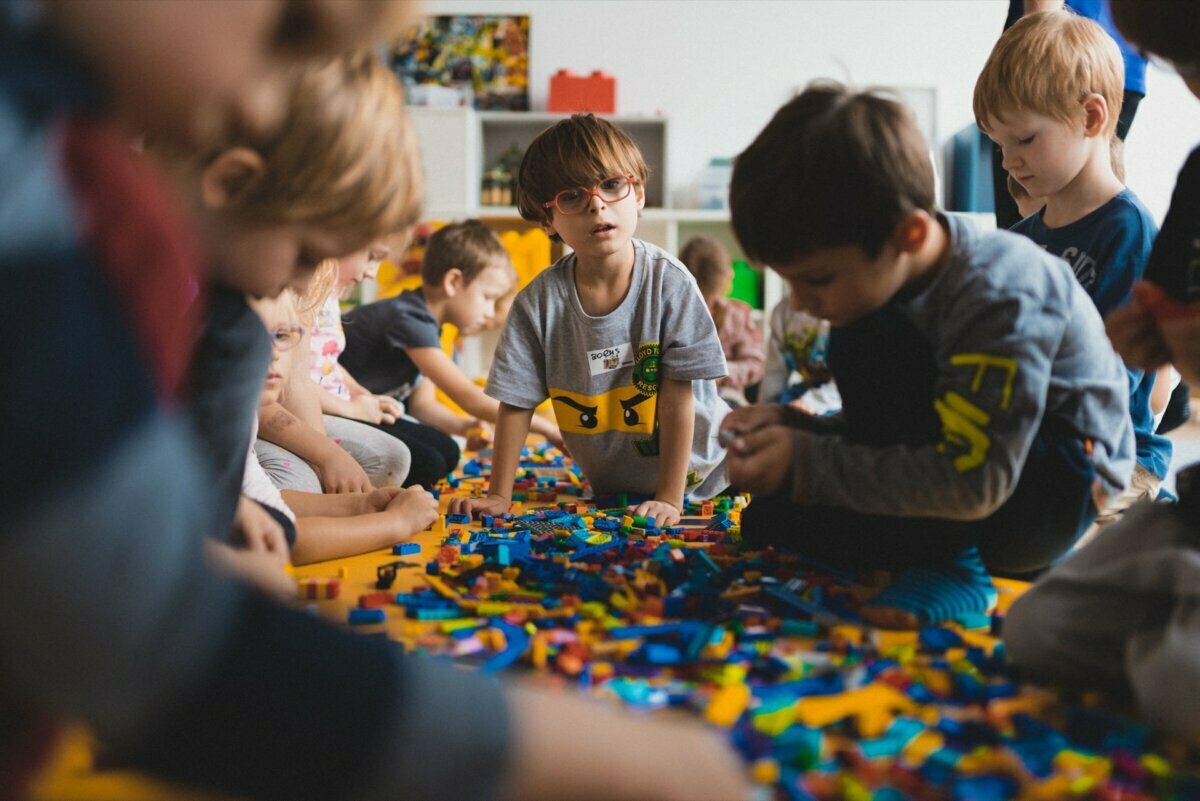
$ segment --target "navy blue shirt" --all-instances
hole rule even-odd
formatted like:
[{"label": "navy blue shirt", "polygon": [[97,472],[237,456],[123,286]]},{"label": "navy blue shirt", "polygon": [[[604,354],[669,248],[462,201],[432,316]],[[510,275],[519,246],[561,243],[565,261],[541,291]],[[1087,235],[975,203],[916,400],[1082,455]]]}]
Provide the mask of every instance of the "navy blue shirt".
[{"label": "navy blue shirt", "polygon": [[[1052,254],[1065,259],[1103,317],[1129,301],[1133,284],[1141,278],[1149,259],[1157,228],[1149,212],[1131,190],[1125,189],[1099,208],[1072,223],[1054,228],[1047,227],[1043,221],[1044,209],[1017,223],[1011,230],[1028,237]],[[1130,411],[1136,439],[1138,463],[1161,478],[1166,476],[1172,452],[1171,441],[1154,433],[1154,421],[1149,402],[1154,383],[1154,374],[1128,368],[1130,389]]]},{"label": "navy blue shirt", "polygon": [[391,395],[403,401],[410,395],[421,375],[420,370],[407,354],[409,348],[441,348],[441,327],[428,308],[422,290],[406,290],[396,297],[361,306],[342,317],[347,346],[338,361],[360,384],[373,393]]}]

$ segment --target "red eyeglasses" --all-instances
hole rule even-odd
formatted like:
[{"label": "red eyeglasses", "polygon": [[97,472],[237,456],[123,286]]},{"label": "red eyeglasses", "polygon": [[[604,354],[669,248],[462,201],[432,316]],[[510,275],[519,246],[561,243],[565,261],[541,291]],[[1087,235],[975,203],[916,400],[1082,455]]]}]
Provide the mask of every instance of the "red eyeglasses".
[{"label": "red eyeglasses", "polygon": [[594,195],[607,203],[615,203],[629,196],[638,180],[635,176],[612,176],[601,180],[592,188],[580,187],[565,189],[557,193],[552,200],[543,204],[544,208],[555,208],[564,215],[576,215],[586,211]]}]

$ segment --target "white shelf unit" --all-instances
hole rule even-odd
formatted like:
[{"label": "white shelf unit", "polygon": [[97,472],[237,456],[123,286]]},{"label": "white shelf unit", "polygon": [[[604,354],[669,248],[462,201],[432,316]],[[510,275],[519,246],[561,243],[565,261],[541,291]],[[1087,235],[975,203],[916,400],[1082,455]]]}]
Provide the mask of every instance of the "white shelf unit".
[{"label": "white shelf unit", "polygon": [[[515,145],[522,152],[536,135],[565,116],[553,113],[476,111],[469,108],[408,107],[409,114],[418,135],[425,178],[425,219],[461,219],[475,216],[499,229],[528,227],[532,223],[522,220],[515,206],[493,206],[480,204],[482,175],[495,166],[499,157]],[[638,145],[651,172],[646,188],[647,204],[639,222],[637,236],[674,254],[689,237],[702,234],[714,237],[726,247],[734,259],[744,259],[725,211],[674,208],[670,206],[669,184],[668,120],[660,117],[615,117],[608,118],[620,126]],[[486,372],[497,337],[485,335],[464,341],[463,368],[472,376]],[[768,269],[764,276],[764,308],[768,312],[783,295],[782,282]],[[363,299],[374,294],[367,288]],[[765,330],[767,322],[765,312],[762,321]]]}]

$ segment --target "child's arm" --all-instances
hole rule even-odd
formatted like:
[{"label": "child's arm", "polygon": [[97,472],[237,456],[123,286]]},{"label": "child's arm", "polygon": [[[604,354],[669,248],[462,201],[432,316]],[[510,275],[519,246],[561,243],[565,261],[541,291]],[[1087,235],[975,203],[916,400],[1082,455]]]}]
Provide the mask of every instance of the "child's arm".
[{"label": "child's arm", "polygon": [[[423,375],[439,388],[469,415],[480,420],[496,423],[499,415],[499,401],[488,397],[479,386],[472,382],[442,350],[437,348],[413,348],[406,351]],[[555,445],[561,445],[561,440],[557,426],[542,418],[535,416],[529,425],[533,432],[549,438]],[[462,425],[462,418],[453,415],[454,420],[459,421],[460,430],[441,429],[447,433],[460,434],[475,424]],[[436,423],[429,423],[440,428]],[[415,416],[421,417],[414,411]]]},{"label": "child's arm", "polygon": [[694,430],[694,399],[691,381],[670,380],[663,378],[659,388],[658,409],[660,446],[659,455],[659,472],[655,498],[631,508],[635,515],[655,518],[657,527],[674,526],[681,517]]},{"label": "child's arm", "polygon": [[[375,399],[381,411],[385,416],[383,422],[388,423],[393,422],[404,414],[404,406],[400,401],[390,395],[376,395],[364,387],[342,366],[343,381],[350,392],[352,401],[364,396],[370,396]],[[391,420],[386,419],[387,414],[391,416]]]},{"label": "child's arm", "polygon": [[[312,501],[293,509],[297,514],[295,544],[291,552],[294,564],[303,564],[354,555],[386,547],[408,539],[433,523],[437,516],[439,502],[428,492],[419,486],[393,492],[382,509],[368,511],[373,505],[365,499],[363,512],[345,516],[336,496],[312,496]],[[288,493],[291,500],[304,493]],[[301,513],[301,509],[317,513],[311,516]],[[323,504],[329,507],[323,515],[319,510]]]},{"label": "child's arm", "polygon": [[273,403],[259,409],[260,437],[290,451],[311,464],[320,479],[324,490],[331,493],[352,492],[371,492],[372,486],[364,470],[353,457],[322,432],[315,430],[279,403]]},{"label": "child's arm", "polygon": [[379,398],[369,393],[354,396],[349,400],[339,397],[317,385],[321,411],[325,414],[330,414],[375,424],[382,423],[391,423],[395,421],[395,415],[385,410]]},{"label": "child's arm", "polygon": [[488,498],[477,499],[453,498],[448,511],[459,514],[485,514],[498,515],[507,512],[512,503],[512,489],[521,453],[528,432],[533,410],[500,403],[493,454],[491,475]]}]

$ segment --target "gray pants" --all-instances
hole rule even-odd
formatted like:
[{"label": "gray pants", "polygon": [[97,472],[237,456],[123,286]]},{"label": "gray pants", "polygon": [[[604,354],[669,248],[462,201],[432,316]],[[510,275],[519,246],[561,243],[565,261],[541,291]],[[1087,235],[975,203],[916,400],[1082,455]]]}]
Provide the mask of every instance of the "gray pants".
[{"label": "gray pants", "polygon": [[1003,629],[1009,656],[1029,678],[1064,684],[1094,686],[1131,692],[1147,722],[1200,745],[1200,533],[1192,531],[1167,505],[1144,502],[1131,508],[1120,520],[1102,529],[1096,539],[1054,568],[1012,606]]},{"label": "gray pants", "polygon": [[[412,456],[406,445],[397,438],[361,422],[335,416],[325,415],[323,420],[328,436],[334,440],[362,466],[374,487],[401,486],[408,474]],[[255,452],[263,469],[280,489],[319,493],[323,490],[316,472],[306,461],[287,450],[260,438],[255,442]]]}]

